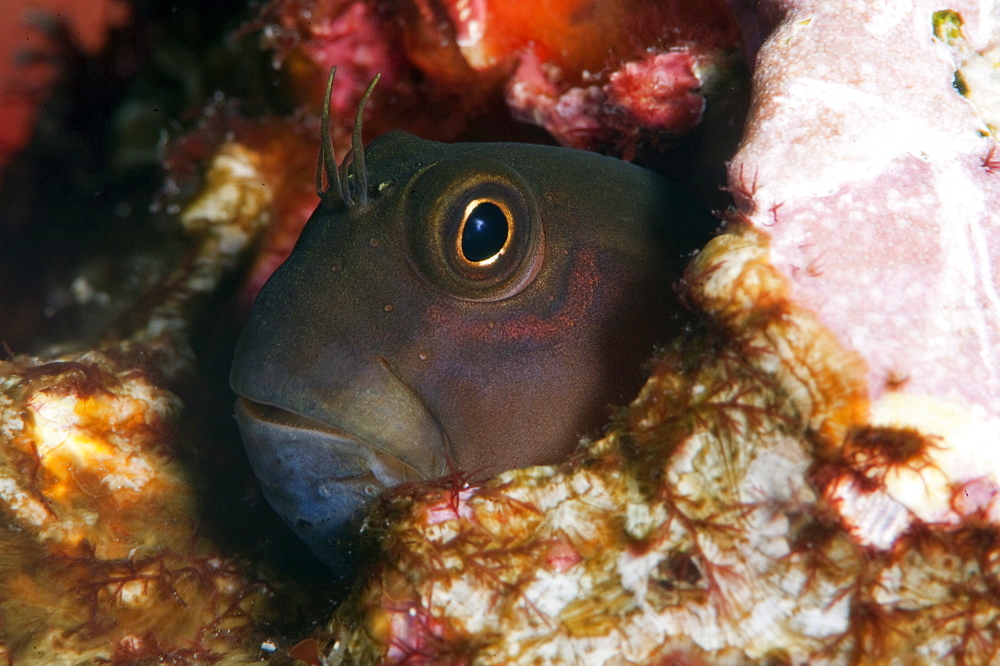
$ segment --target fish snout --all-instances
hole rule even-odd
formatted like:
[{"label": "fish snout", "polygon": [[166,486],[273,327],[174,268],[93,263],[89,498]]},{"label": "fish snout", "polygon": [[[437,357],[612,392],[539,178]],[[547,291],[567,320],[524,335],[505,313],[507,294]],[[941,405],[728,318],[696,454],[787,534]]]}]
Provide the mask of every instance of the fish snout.
[{"label": "fish snout", "polygon": [[270,505],[321,560],[334,569],[343,568],[345,553],[357,535],[358,522],[367,506],[387,488],[405,482],[423,480],[443,475],[448,469],[447,439],[419,397],[392,373],[387,363],[378,362],[370,369],[378,379],[375,385],[360,378],[347,390],[330,391],[323,405],[300,410],[268,395],[241,395],[235,403],[235,415],[251,466]]}]

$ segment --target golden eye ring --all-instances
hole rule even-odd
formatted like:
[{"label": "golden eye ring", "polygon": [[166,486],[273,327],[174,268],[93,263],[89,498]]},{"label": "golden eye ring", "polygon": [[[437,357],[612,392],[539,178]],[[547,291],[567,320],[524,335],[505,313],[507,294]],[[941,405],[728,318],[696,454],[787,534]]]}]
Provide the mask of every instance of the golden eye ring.
[{"label": "golden eye ring", "polygon": [[540,269],[544,252],[544,235],[531,187],[508,165],[487,157],[471,157],[460,154],[454,158],[433,164],[418,174],[406,187],[404,218],[407,222],[406,234],[410,248],[408,259],[418,273],[432,284],[459,300],[489,302],[506,299],[522,291],[534,278]]}]

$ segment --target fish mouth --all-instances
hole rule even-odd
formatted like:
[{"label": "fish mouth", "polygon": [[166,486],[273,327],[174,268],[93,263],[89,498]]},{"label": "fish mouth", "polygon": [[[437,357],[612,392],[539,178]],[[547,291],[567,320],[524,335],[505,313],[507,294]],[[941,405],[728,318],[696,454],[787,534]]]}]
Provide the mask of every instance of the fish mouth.
[{"label": "fish mouth", "polygon": [[[273,405],[257,402],[241,396],[237,401],[237,410],[242,410],[247,418],[255,419],[260,425],[271,430],[289,430],[310,433],[319,440],[325,441],[338,452],[367,463],[369,474],[386,487],[407,481],[427,480],[431,476],[397,456],[382,450],[358,436],[321,421],[307,417]],[[341,476],[342,480],[350,476]]]},{"label": "fish mouth", "polygon": [[410,481],[419,481],[441,474],[437,469],[422,469],[356,435],[326,423],[271,405],[240,397],[235,403],[235,414],[252,468],[269,503],[301,539],[327,564],[336,567],[343,549],[342,544],[356,529],[355,525],[367,505],[388,487]]}]

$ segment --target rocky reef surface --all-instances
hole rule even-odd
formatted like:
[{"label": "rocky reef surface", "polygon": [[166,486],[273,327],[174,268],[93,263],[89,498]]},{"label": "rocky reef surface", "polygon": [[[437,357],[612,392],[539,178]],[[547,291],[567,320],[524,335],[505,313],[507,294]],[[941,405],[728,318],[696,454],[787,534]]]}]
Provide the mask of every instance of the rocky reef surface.
[{"label": "rocky reef surface", "polygon": [[[97,344],[12,355],[0,365],[0,497],[3,501],[0,653],[13,663],[271,662],[278,663],[862,663],[904,661],[987,664],[998,659],[1000,380],[997,357],[1000,234],[995,65],[999,16],[989,3],[865,2],[595,3],[588,13],[569,0],[527,16],[491,2],[285,2],[267,4],[242,30],[276,59],[292,112],[273,108],[255,117],[217,99],[172,142],[166,158],[175,199],[176,247],[163,260],[163,276],[127,309],[129,315]],[[259,233],[265,239],[233,301],[246,302],[286,250],[314,202],[310,186],[323,76],[339,63],[334,140],[347,143],[352,107],[376,70],[385,84],[372,100],[370,132],[400,126],[437,138],[542,138],[512,118],[538,125],[564,144],[616,153],[677,176],[721,211],[720,185],[731,196],[722,231],[692,261],[679,288],[691,309],[688,329],[658,353],[641,394],[564,465],[515,470],[479,485],[459,475],[386,493],[364,525],[373,562],[335,611],[308,606],[321,587],[302,586],[270,556],[246,554],[207,528],[205,505],[219,468],[246,469],[200,419],[193,335],[207,320],[205,308]],[[220,510],[233,516],[249,510],[236,501]]]}]

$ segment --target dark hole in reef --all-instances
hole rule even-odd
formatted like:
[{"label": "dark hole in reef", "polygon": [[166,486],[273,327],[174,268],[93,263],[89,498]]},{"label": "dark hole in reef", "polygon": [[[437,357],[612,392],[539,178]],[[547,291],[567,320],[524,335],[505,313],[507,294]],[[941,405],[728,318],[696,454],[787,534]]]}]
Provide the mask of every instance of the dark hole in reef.
[{"label": "dark hole in reef", "polygon": [[969,88],[962,74],[959,70],[956,70],[954,74],[953,82],[952,84],[956,91],[964,97],[967,97],[969,92]]}]

